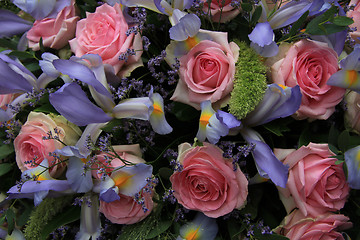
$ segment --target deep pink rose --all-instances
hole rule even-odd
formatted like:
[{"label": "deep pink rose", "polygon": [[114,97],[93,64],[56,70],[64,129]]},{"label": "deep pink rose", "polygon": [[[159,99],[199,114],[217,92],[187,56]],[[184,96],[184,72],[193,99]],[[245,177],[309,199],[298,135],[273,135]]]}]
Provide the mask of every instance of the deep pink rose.
[{"label": "deep pink rose", "polygon": [[188,104],[200,110],[200,103],[206,100],[210,100],[212,103],[216,103],[217,107],[218,108],[229,99],[233,86],[233,82],[235,71],[235,62],[237,61],[239,48],[235,43],[228,43],[226,34],[218,33],[220,41],[203,40],[192,48],[188,53],[180,58],[180,67],[179,72],[181,76],[173,96],[170,99]]},{"label": "deep pink rose", "polygon": [[271,68],[272,80],[275,83],[291,87],[299,84],[302,95],[302,100],[300,108],[295,114],[295,118],[300,119],[310,118],[311,119],[327,119],[335,111],[335,107],[342,99],[346,89],[327,85],[326,83],[331,75],[338,71],[338,57],[335,51],[324,43],[303,39],[291,46],[284,56],[278,61],[273,64]]},{"label": "deep pink rose", "polygon": [[[129,26],[124,17],[120,5],[116,4],[112,7],[107,4],[104,4],[96,9],[95,13],[87,13],[87,17],[79,21],[76,28],[76,37],[69,41],[72,50],[78,58],[86,54],[96,54],[100,55],[104,63],[112,65],[117,73],[122,76],[136,67],[142,64],[141,57],[142,49],[142,44],[141,35],[132,33],[128,37],[126,33],[129,28]],[[127,51],[129,49],[133,49],[136,51],[136,55],[132,55],[128,57],[127,61],[119,60],[119,56]]]},{"label": "deep pink rose", "polygon": [[360,3],[359,5],[360,0],[351,0],[349,4],[349,6],[355,5],[354,9],[347,12],[347,17],[349,17],[353,19],[354,23],[350,25],[349,26],[349,27],[358,29],[356,31],[350,32],[350,36],[358,43],[360,43],[360,38],[359,40],[360,34]]},{"label": "deep pink rose", "polygon": [[350,189],[346,181],[346,178],[341,164],[335,164],[337,159],[330,156],[335,156],[329,149],[327,144],[319,144],[311,143],[307,146],[303,146],[297,150],[287,149],[275,149],[274,153],[278,159],[282,161],[284,164],[289,166],[289,176],[286,188],[279,188],[280,196],[288,213],[296,207],[306,216],[310,216],[314,217],[327,212],[340,210],[344,205],[349,194]]},{"label": "deep pink rose", "polygon": [[[34,112],[30,112],[26,122],[21,128],[19,135],[14,139],[14,145],[16,156],[16,161],[19,168],[22,171],[33,168],[39,165],[44,159],[48,160],[50,169],[49,172],[52,177],[57,177],[62,173],[66,165],[65,163],[57,164],[60,161],[52,156],[49,156],[49,153],[64,147],[64,144],[54,139],[44,140],[43,137],[47,137],[49,132],[51,132],[53,136],[58,136],[61,141],[68,145],[75,145],[78,139],[81,134],[81,130],[75,125],[69,122],[62,116]],[[55,129],[57,129],[58,134],[55,133]]]},{"label": "deep pink rose", "polygon": [[174,192],[174,195],[180,204],[189,209],[203,212],[208,217],[216,218],[224,215],[230,212],[236,208],[240,208],[245,204],[248,192],[248,182],[245,176],[238,167],[236,171],[233,170],[232,160],[224,158],[222,150],[214,145],[205,142],[203,146],[191,147],[189,143],[184,143],[179,146],[179,155],[178,160],[183,166],[183,170],[179,172],[175,172],[170,178]]},{"label": "deep pink rose", "polygon": [[73,1],[71,5],[66,7],[59,12],[55,18],[47,18],[40,20],[35,21],[32,28],[28,31],[27,35],[29,47],[36,51],[40,49],[39,43],[41,38],[45,47],[49,47],[55,49],[60,49],[68,44],[68,41],[73,38],[75,34],[76,24],[79,18],[76,14],[75,6],[74,5],[75,1]]},{"label": "deep pink rose", "polygon": [[203,6],[203,10],[206,14],[210,11],[212,21],[216,22],[220,22],[223,23],[229,21],[237,16],[240,12],[241,11],[237,8],[232,7],[231,4],[232,0],[224,0],[226,1],[218,0],[212,0],[209,8],[208,0],[203,0],[201,1],[205,4]]},{"label": "deep pink rose", "polygon": [[284,221],[283,226],[278,227],[275,231],[277,233],[285,236],[292,240],[326,240],[330,239],[335,240],[345,240],[340,231],[351,228],[352,224],[346,216],[339,214],[326,213],[326,214],[314,217],[315,218],[307,218],[298,210],[294,210],[291,214],[286,217]]},{"label": "deep pink rose", "polygon": [[[149,192],[142,191],[142,197],[144,198],[145,206],[147,210],[145,213],[141,205],[136,202],[133,197],[128,196],[120,194],[120,200],[115,201],[108,203],[100,200],[100,206],[99,211],[103,213],[107,219],[109,219],[112,223],[121,224],[132,224],[138,222],[142,220],[150,214],[154,206],[154,201],[153,203],[152,197],[154,193],[153,191]],[[146,161],[141,158],[142,153],[138,144],[134,145],[123,145],[113,146],[113,148],[116,152],[122,159],[135,164],[139,163],[143,163]],[[97,166],[93,165],[92,168],[100,168],[98,169],[104,168],[109,176],[113,170],[119,167],[124,166],[124,164],[120,159],[116,158],[109,158],[109,154],[105,153],[97,155],[97,160],[102,163]],[[102,175],[96,171],[93,171],[92,173],[94,177],[99,179]]]}]

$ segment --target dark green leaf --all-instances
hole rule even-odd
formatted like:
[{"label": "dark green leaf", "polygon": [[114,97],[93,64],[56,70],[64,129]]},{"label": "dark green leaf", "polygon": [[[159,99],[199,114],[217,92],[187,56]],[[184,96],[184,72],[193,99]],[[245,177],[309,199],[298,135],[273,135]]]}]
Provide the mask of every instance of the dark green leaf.
[{"label": "dark green leaf", "polygon": [[258,6],[255,10],[251,18],[251,19],[250,23],[254,25],[255,24],[256,24],[260,17],[262,12],[262,7],[260,6]]},{"label": "dark green leaf", "polygon": [[4,163],[0,164],[0,176],[2,176],[9,172],[13,167],[13,164],[9,163]]},{"label": "dark green leaf", "polygon": [[351,18],[344,16],[336,16],[332,21],[335,25],[342,26],[347,26],[353,24],[354,22]]},{"label": "dark green leaf", "polygon": [[45,48],[44,48],[42,36],[39,41],[39,46],[41,51],[44,52],[45,52]]},{"label": "dark green leaf", "polygon": [[61,213],[56,216],[45,225],[42,231],[41,235],[41,239],[44,240],[49,236],[51,232],[64,225],[71,223],[80,219],[80,214],[81,210],[80,208],[75,206],[71,206],[65,211]]},{"label": "dark green leaf", "polygon": [[287,122],[277,121],[273,121],[263,125],[267,130],[273,133],[278,136],[283,136],[282,132],[287,132],[291,130],[286,126]]},{"label": "dark green leaf", "polygon": [[15,51],[13,51],[7,55],[9,55],[14,56],[18,58],[19,59],[24,59],[35,58],[34,55],[28,52],[13,50]]},{"label": "dark green leaf", "polygon": [[333,145],[329,143],[328,145],[330,150],[331,151],[336,154],[340,153],[339,152],[339,150]]},{"label": "dark green leaf", "polygon": [[176,102],[175,101],[174,106],[172,109],[173,114],[181,121],[189,121],[199,117],[199,111],[198,111],[192,107],[186,104]]},{"label": "dark green leaf", "polygon": [[8,234],[12,234],[11,233],[13,230],[15,226],[15,215],[14,211],[10,208],[6,211],[6,218],[8,225]]},{"label": "dark green leaf", "polygon": [[112,132],[114,131],[114,127],[117,127],[121,125],[122,124],[122,120],[120,119],[114,119],[112,120],[103,127],[102,130],[106,132]]},{"label": "dark green leaf", "polygon": [[38,63],[39,62],[33,62],[26,64],[26,63],[24,64],[27,69],[32,72],[36,71],[41,69]]},{"label": "dark green leaf", "polygon": [[159,174],[162,178],[169,179],[170,177],[173,173],[173,172],[170,168],[164,167],[163,167],[159,169]]},{"label": "dark green leaf", "polygon": [[13,145],[9,144],[3,144],[5,145],[1,145],[0,148],[0,159],[3,159],[9,155],[14,152],[14,148]]},{"label": "dark green leaf", "polygon": [[344,160],[338,160],[334,163],[337,165],[340,164],[344,162]]},{"label": "dark green leaf", "polygon": [[5,221],[6,214],[3,214],[0,218],[0,225],[4,225],[3,224]]},{"label": "dark green leaf", "polygon": [[240,223],[236,221],[228,221],[227,223],[227,227],[230,237],[231,240],[235,239],[239,239],[239,234],[240,236],[241,232],[245,230],[245,225]]},{"label": "dark green leaf", "polygon": [[7,49],[17,49],[17,43],[14,42],[8,39],[2,38],[0,38],[0,47],[3,47]]},{"label": "dark green leaf", "polygon": [[242,3],[241,6],[241,8],[243,11],[250,12],[252,11],[252,5],[249,3]]},{"label": "dark green leaf", "polygon": [[41,106],[33,110],[33,111],[37,112],[50,113],[58,114],[58,113],[54,107],[49,103],[46,104]]},{"label": "dark green leaf", "polygon": [[16,222],[16,223],[18,226],[22,226],[26,224],[32,211],[34,207],[34,206],[29,204],[25,204],[24,209],[25,207],[25,209],[21,211],[21,213],[19,217],[17,217]]},{"label": "dark green leaf", "polygon": [[172,222],[171,220],[164,220],[166,221],[161,221],[157,223],[157,224],[148,234],[146,238],[146,239],[150,239],[154,238],[164,232],[171,226]]},{"label": "dark green leaf", "polygon": [[324,13],[315,18],[307,25],[306,29],[306,33],[310,34],[311,35],[326,35],[338,32],[345,30],[348,26],[341,26],[334,24],[328,22],[330,22],[334,21],[334,15],[338,12],[338,8],[336,6],[332,6],[331,8]]},{"label": "dark green leaf", "polygon": [[[336,129],[334,125],[332,125],[329,132],[328,141],[329,145],[331,144],[333,148],[337,150],[338,151],[335,147],[336,145],[337,147],[338,140],[337,142],[340,132],[338,129]],[[335,153],[338,153],[336,152],[332,151]]]},{"label": "dark green leaf", "polygon": [[338,145],[339,149],[343,152],[347,152],[346,151],[348,148],[350,141],[350,136],[349,131],[345,130],[339,135],[338,141]]}]

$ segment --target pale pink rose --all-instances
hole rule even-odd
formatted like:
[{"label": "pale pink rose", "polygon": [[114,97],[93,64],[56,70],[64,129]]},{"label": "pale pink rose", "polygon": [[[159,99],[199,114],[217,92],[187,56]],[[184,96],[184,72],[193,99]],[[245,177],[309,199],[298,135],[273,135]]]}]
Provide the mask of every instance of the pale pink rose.
[{"label": "pale pink rose", "polygon": [[104,214],[106,218],[110,220],[112,223],[121,224],[133,224],[138,222],[142,220],[150,214],[154,206],[154,203],[152,199],[153,193],[148,193],[143,191],[142,196],[145,202],[145,207],[148,209],[145,213],[141,205],[136,202],[133,198],[125,195],[120,195],[120,199],[109,203],[100,200],[100,206],[99,211]]},{"label": "pale pink rose", "polygon": [[188,53],[180,58],[180,70],[179,68],[180,79],[171,100],[182,102],[198,109],[200,109],[200,103],[206,100],[210,100],[214,104],[216,109],[227,102],[230,97],[230,93],[233,88],[233,83],[235,72],[235,64],[238,57],[239,48],[234,42],[228,43],[227,40],[227,35],[219,33],[218,41],[203,40],[192,48]]},{"label": "pale pink rose", "polygon": [[289,149],[274,149],[274,153],[279,160],[289,167],[289,176],[286,188],[278,188],[281,199],[288,213],[297,207],[305,216],[310,216],[314,217],[330,211],[337,211],[343,208],[349,194],[350,189],[346,181],[346,177],[341,164],[335,164],[337,159],[332,157],[334,154],[329,149],[328,144],[321,144],[309,143],[308,146],[303,146],[297,150]]},{"label": "pale pink rose", "polygon": [[[21,128],[19,135],[14,139],[14,145],[16,156],[16,161],[19,168],[22,171],[33,168],[39,165],[44,159],[48,160],[50,169],[49,170],[51,177],[57,177],[65,170],[66,163],[56,164],[60,161],[52,156],[48,154],[64,147],[64,144],[54,139],[44,140],[43,137],[47,137],[49,132],[51,132],[53,136],[58,136],[61,141],[68,145],[75,145],[81,134],[81,130],[75,125],[67,121],[64,117],[35,112],[30,112],[26,122]],[[54,133],[56,128],[59,134]]]},{"label": "pale pink rose", "polygon": [[14,94],[0,94],[0,108],[4,110],[8,109],[7,108],[7,105],[11,103],[14,98]]},{"label": "pale pink rose", "polygon": [[309,118],[312,119],[327,119],[335,111],[335,107],[342,99],[345,93],[345,89],[328,85],[326,83],[331,75],[338,71],[338,57],[335,51],[326,44],[320,42],[302,39],[291,46],[284,56],[278,61],[271,66],[272,82],[291,87],[299,84],[302,95],[302,101],[299,109],[295,114],[294,118],[301,119]]},{"label": "pale pink rose", "polygon": [[352,91],[348,92],[345,97],[346,106],[346,110],[344,115],[345,119],[345,124],[354,131],[359,134],[360,134],[360,94],[356,92]]},{"label": "pale pink rose", "polygon": [[[144,197],[145,205],[144,205],[148,211],[144,212],[141,205],[136,202],[132,197],[120,194],[120,200],[115,201],[108,203],[104,201],[100,201],[100,206],[99,211],[103,213],[107,219],[109,219],[112,223],[121,224],[132,224],[138,222],[142,220],[150,214],[154,206],[152,198],[154,191],[148,192],[142,191],[141,195]],[[133,145],[123,145],[113,146],[114,151],[119,155],[122,159],[135,164],[141,163],[145,163],[145,160],[141,158],[142,153],[138,144]],[[110,155],[107,153],[102,153],[97,156],[97,160],[103,164],[94,164],[92,168],[105,168],[106,173],[110,175],[113,170],[124,165],[123,161],[118,158],[109,158]],[[101,178],[101,173],[93,170],[92,174],[97,179]]]},{"label": "pale pink rose", "polygon": [[326,214],[314,217],[314,218],[305,217],[299,210],[295,210],[289,215],[285,217],[283,225],[278,227],[275,231],[277,233],[285,236],[292,240],[326,240],[330,239],[335,240],[343,240],[344,238],[340,231],[348,229],[352,227],[352,223],[348,222],[349,218],[343,215],[339,214],[326,213]]},{"label": "pale pink rose", "polygon": [[360,0],[351,0],[349,4],[349,6],[355,5],[355,7],[353,10],[349,10],[347,13],[347,17],[349,17],[353,19],[354,23],[348,26],[351,28],[356,28],[356,31],[350,32],[350,36],[358,43],[360,43],[360,4]]},{"label": "pale pink rose", "polygon": [[[78,58],[86,54],[96,54],[100,55],[104,63],[112,65],[118,75],[122,76],[136,67],[142,65],[141,57],[142,51],[142,42],[140,34],[131,33],[128,37],[126,33],[129,28],[121,9],[120,5],[116,4],[112,7],[107,4],[104,4],[96,9],[95,13],[87,13],[86,18],[79,21],[76,28],[76,37],[69,41],[72,50]],[[127,61],[123,60],[119,60],[119,56],[127,51],[129,49],[133,49],[136,51],[136,55],[132,55],[128,57]]]},{"label": "pale pink rose", "polygon": [[47,18],[40,20],[35,21],[32,28],[28,31],[27,35],[29,47],[36,51],[40,49],[39,43],[41,38],[45,47],[49,47],[55,49],[60,49],[68,44],[68,41],[73,38],[75,34],[76,24],[79,18],[76,14],[76,10],[74,5],[76,1],[73,1],[71,5],[66,7],[59,12],[55,18]]},{"label": "pale pink rose", "polygon": [[232,160],[224,158],[222,150],[214,145],[204,142],[204,146],[191,147],[189,143],[184,143],[179,146],[179,151],[178,162],[183,165],[183,170],[179,172],[175,172],[170,178],[174,192],[174,195],[180,204],[182,204],[185,208],[202,212],[209,217],[216,218],[227,214],[235,209],[239,209],[245,204],[248,192],[248,182],[245,176],[238,167],[234,172]]},{"label": "pale pink rose", "polygon": [[231,4],[232,0],[224,0],[226,1],[218,0],[212,0],[210,6],[209,6],[208,2],[210,1],[206,0],[203,0],[201,1],[205,4],[203,6],[203,10],[206,14],[210,11],[212,21],[224,23],[229,21],[234,18],[240,13],[240,9],[232,7]]}]

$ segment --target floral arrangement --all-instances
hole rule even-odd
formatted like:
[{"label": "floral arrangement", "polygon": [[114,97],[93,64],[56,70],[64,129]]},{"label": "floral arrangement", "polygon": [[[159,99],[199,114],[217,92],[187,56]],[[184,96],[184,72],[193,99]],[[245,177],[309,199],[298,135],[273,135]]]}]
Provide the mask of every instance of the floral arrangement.
[{"label": "floral arrangement", "polygon": [[358,0],[267,0],[110,0],[102,1],[76,0],[48,0],[44,1],[2,0],[0,12],[0,177],[1,181],[0,218],[0,239],[192,239],[359,239],[360,233],[360,184],[360,36],[356,28],[360,26],[360,5]]}]

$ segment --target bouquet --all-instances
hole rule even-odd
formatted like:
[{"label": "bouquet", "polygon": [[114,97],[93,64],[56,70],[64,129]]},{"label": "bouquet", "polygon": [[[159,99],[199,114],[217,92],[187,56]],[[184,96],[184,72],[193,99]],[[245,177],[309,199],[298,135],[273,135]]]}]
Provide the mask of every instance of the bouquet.
[{"label": "bouquet", "polygon": [[0,238],[7,239],[206,239],[358,239],[360,222],[360,94],[360,35],[356,28],[360,26],[360,6],[358,0],[241,0],[107,0],[101,1],[79,0],[56,0],[38,1],[2,0],[0,12],[0,168],[1,190]]}]

